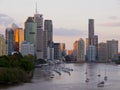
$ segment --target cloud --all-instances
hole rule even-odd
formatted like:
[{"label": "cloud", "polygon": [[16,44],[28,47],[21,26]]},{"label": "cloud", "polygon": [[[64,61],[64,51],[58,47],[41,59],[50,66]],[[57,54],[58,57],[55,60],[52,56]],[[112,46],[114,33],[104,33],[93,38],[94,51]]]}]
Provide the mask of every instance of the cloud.
[{"label": "cloud", "polygon": [[6,33],[5,32],[6,27],[10,27],[11,25],[12,24],[17,22],[11,17],[7,15],[3,14],[0,13],[0,33],[2,34]]},{"label": "cloud", "polygon": [[120,22],[110,22],[106,23],[98,24],[99,26],[110,27],[120,27]]},{"label": "cloud", "polygon": [[117,16],[109,16],[111,17],[107,17],[112,20],[116,20],[120,18]]},{"label": "cloud", "polygon": [[7,26],[12,23],[15,23],[15,20],[11,17],[4,14],[0,14],[0,25],[4,25]]},{"label": "cloud", "polygon": [[80,36],[81,37],[82,36],[83,37],[87,35],[87,30],[83,30],[85,31],[81,30],[72,29],[60,28],[56,28],[53,30],[53,34],[57,36],[68,36],[66,37],[75,36]]}]

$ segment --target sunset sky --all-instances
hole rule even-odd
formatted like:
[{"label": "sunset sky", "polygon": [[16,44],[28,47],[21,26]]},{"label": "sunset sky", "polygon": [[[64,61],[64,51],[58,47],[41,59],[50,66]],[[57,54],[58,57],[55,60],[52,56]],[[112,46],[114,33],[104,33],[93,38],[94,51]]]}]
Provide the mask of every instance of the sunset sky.
[{"label": "sunset sky", "polygon": [[[7,23],[7,19],[12,22],[16,22],[17,24],[22,26],[24,29],[24,23],[28,16],[34,16],[35,10],[35,2],[37,1],[38,11],[38,13],[43,14],[43,18],[46,19],[50,19],[53,21],[54,33],[54,42],[57,42],[66,43],[67,50],[68,49],[72,49],[74,41],[80,39],[78,38],[83,38],[85,41],[85,37],[86,39],[88,35],[88,19],[90,18],[95,19],[95,34],[99,36],[99,42],[113,39],[120,40],[120,0],[4,0],[0,0],[0,26],[3,27],[1,26],[5,23]],[[1,34],[4,31],[3,28],[0,28],[1,32],[0,30]],[[6,22],[3,21],[6,20]]]}]

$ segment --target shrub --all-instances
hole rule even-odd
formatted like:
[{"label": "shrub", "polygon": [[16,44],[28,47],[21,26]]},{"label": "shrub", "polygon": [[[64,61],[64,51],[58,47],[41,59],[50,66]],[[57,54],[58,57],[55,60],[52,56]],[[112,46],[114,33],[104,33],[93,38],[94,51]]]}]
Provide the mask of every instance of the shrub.
[{"label": "shrub", "polygon": [[0,83],[3,84],[10,84],[23,82],[27,82],[29,79],[29,78],[26,72],[22,70],[19,68],[0,68]]}]

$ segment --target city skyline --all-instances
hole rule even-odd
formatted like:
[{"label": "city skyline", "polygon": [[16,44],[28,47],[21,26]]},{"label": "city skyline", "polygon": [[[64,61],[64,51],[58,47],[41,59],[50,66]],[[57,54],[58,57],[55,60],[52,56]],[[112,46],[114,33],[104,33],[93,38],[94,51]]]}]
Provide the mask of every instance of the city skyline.
[{"label": "city skyline", "polygon": [[[79,39],[80,38],[87,38],[88,33],[88,19],[93,18],[95,21],[95,32],[99,37],[99,42],[108,40],[115,39],[119,40],[120,36],[119,37],[120,21],[120,15],[119,11],[120,7],[120,0],[109,0],[104,1],[102,0],[98,1],[92,0],[93,1],[83,0],[77,0],[73,1],[71,0],[67,1],[69,0],[62,1],[64,0],[58,1],[54,1],[56,0],[51,1],[43,0],[39,1],[37,0],[38,5],[38,13],[43,14],[43,18],[46,19],[50,19],[53,21],[53,25],[54,29],[53,28],[54,36],[54,42],[66,43],[67,49],[72,49],[73,47],[73,43],[74,41]],[[24,0],[19,1],[11,0],[12,1],[5,0],[1,0],[0,3],[0,15],[4,14],[9,16],[11,17],[22,26],[24,26],[24,23],[27,17],[32,16],[35,14],[35,0]],[[18,7],[17,3],[18,3],[23,6]],[[2,20],[2,16],[0,16],[1,17],[0,20]],[[75,33],[72,35],[70,34]],[[2,25],[1,22],[0,25]],[[14,2],[14,6],[13,4]],[[62,8],[61,6],[62,4]]]}]

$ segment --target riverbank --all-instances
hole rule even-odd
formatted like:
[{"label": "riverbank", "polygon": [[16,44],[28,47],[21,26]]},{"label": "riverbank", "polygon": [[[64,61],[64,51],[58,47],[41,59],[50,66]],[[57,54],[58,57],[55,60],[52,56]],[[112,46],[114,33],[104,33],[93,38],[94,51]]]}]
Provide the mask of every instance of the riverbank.
[{"label": "riverbank", "polygon": [[1,56],[0,59],[0,84],[3,85],[11,85],[23,83],[28,82],[31,80],[33,73],[32,74],[34,67],[34,62],[35,58],[31,55],[25,56],[23,57],[21,54],[17,53],[16,54],[7,56]]},{"label": "riverbank", "polygon": [[29,73],[27,73],[23,70],[19,68],[0,68],[0,84],[5,85],[9,85],[12,84],[10,85],[15,84],[26,82],[29,82],[31,78],[31,74]]}]

